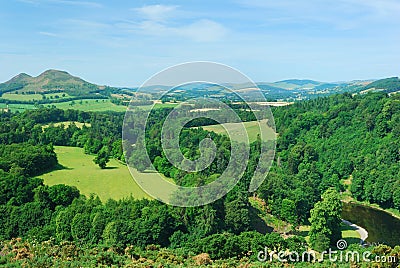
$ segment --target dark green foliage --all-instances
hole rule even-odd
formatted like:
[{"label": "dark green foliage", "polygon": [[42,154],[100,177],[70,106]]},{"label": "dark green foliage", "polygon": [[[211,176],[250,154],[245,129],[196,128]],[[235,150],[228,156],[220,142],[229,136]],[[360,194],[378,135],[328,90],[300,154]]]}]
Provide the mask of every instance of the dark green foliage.
[{"label": "dark green foliage", "polygon": [[33,145],[25,143],[20,144],[9,144],[11,145],[0,144],[0,169],[8,172],[15,173],[22,175],[31,176],[37,175],[54,167],[57,163],[57,158],[55,154],[51,145]]},{"label": "dark green foliage", "polygon": [[230,202],[226,204],[225,209],[226,210],[225,223],[228,229],[232,232],[238,234],[245,231],[248,231],[250,226],[249,204],[247,200],[248,199],[240,198]]},{"label": "dark green foliage", "polygon": [[[208,253],[213,260],[223,258],[249,258],[255,262],[256,253],[266,247],[272,250],[292,250],[301,251],[306,248],[304,239],[296,236],[284,239],[277,233],[263,234],[250,230],[253,226],[247,190],[259,155],[259,140],[251,145],[250,162],[241,181],[222,199],[202,207],[190,208],[171,207],[157,201],[126,199],[117,201],[111,200],[103,204],[98,198],[81,196],[76,188],[63,185],[45,186],[40,179],[27,178],[53,167],[57,163],[51,144],[68,145],[84,147],[87,154],[97,154],[98,160],[112,157],[123,160],[122,141],[120,137],[123,115],[111,113],[100,114],[52,109],[39,109],[29,113],[0,115],[1,164],[0,179],[0,240],[18,237],[40,241],[52,239],[58,243],[53,253],[60,260],[46,259],[29,259],[33,266],[62,266],[64,261],[73,267],[72,261],[84,266],[111,265],[121,266],[128,260],[123,255],[124,249],[137,260],[144,256],[157,260],[164,264],[171,260],[179,264],[190,254]],[[277,155],[279,159],[256,194],[263,199],[271,212],[295,226],[311,222],[310,242],[315,249],[322,250],[335,243],[340,237],[340,201],[337,192],[345,190],[339,181],[352,176],[351,191],[357,199],[377,203],[386,207],[400,208],[399,157],[400,108],[399,97],[379,93],[353,97],[348,94],[298,103],[288,107],[279,107],[274,112],[279,134]],[[146,148],[157,170],[174,179],[176,183],[187,186],[202,185],[214,180],[221,174],[229,161],[231,144],[228,138],[198,129],[183,129],[180,139],[181,151],[188,159],[197,159],[200,154],[198,148],[199,141],[210,136],[218,147],[215,163],[201,172],[193,173],[180,171],[168,162],[160,147],[160,130],[168,109],[158,109],[150,119],[150,126],[146,135]],[[43,130],[41,124],[62,121],[76,121],[90,123],[91,127],[78,128],[73,126],[67,128],[50,126]],[[39,255],[50,254],[44,245]],[[188,261],[188,266],[193,266],[193,262]],[[161,251],[160,247],[170,247]]]},{"label": "dark green foliage", "polygon": [[59,185],[55,185],[48,188],[48,195],[52,203],[56,206],[60,205],[65,206],[66,206],[70,205],[75,198],[78,198],[80,194],[78,189],[74,186],[68,186],[60,184]]},{"label": "dark green foliage", "polygon": [[340,198],[338,193],[333,189],[328,189],[322,196],[322,201],[316,203],[314,207],[311,211],[311,216],[310,220],[311,226],[310,233],[310,242],[312,247],[320,252],[327,249],[331,245],[335,245],[341,238],[341,231],[340,227],[341,223],[341,214],[342,206]]},{"label": "dark green foliage", "polygon": [[97,155],[93,161],[96,165],[97,163],[101,169],[105,169],[108,162],[109,162],[110,158],[110,153],[108,147],[106,147],[104,146],[97,154]]},{"label": "dark green foliage", "polygon": [[77,241],[88,241],[90,229],[91,229],[90,216],[91,215],[87,214],[77,213],[72,220],[71,225],[71,234],[74,240]]},{"label": "dark green foliage", "polygon": [[394,95],[390,97],[383,93],[371,93],[366,95],[353,96],[349,94],[337,95],[294,104],[290,106],[273,109],[277,130],[280,134],[278,138],[277,157],[280,163],[280,167],[274,167],[259,190],[259,195],[267,200],[275,214],[280,214],[282,200],[286,198],[295,202],[300,223],[307,223],[307,218],[303,215],[309,215],[309,210],[325,190],[332,187],[339,191],[345,191],[339,180],[348,179],[352,174],[352,183],[350,189],[356,199],[378,204],[384,207],[397,207],[394,203],[399,204],[397,192],[399,181],[398,175],[400,155],[400,144],[398,139],[400,104],[399,96]]}]

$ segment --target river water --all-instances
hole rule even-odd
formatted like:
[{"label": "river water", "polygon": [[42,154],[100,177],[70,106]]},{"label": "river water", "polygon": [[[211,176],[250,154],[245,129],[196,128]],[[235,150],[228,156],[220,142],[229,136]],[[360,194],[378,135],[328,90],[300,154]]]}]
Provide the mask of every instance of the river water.
[{"label": "river water", "polygon": [[385,212],[377,209],[362,205],[351,203],[343,203],[342,218],[351,222],[364,228],[368,231],[368,237],[366,241],[369,243],[382,243],[386,244],[390,246],[400,245],[400,220]]}]

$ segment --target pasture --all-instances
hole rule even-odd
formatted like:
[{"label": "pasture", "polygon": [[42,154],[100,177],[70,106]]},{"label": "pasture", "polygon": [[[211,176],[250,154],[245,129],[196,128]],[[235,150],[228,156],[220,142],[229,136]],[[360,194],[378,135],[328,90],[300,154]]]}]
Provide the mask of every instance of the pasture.
[{"label": "pasture", "polygon": [[114,159],[111,159],[106,169],[102,169],[93,162],[94,155],[85,155],[82,148],[72,147],[56,146],[55,151],[57,154],[58,160],[62,168],[50,172],[37,177],[42,178],[47,185],[63,184],[77,187],[84,195],[88,196],[93,193],[99,196],[102,201],[106,201],[111,198],[114,199],[121,199],[132,195],[135,198],[148,198],[148,196],[135,182],[126,166]]},{"label": "pasture", "polygon": [[261,121],[254,121],[239,123],[229,123],[213,125],[205,126],[202,127],[203,129],[208,131],[212,131],[216,133],[225,135],[229,132],[235,140],[241,142],[245,142],[246,136],[241,134],[241,124],[243,124],[247,132],[248,137],[250,142],[253,142],[257,140],[257,136],[260,132],[259,122],[263,133],[267,135],[263,140],[269,140],[273,139],[276,134],[274,130],[268,126],[266,120]]}]

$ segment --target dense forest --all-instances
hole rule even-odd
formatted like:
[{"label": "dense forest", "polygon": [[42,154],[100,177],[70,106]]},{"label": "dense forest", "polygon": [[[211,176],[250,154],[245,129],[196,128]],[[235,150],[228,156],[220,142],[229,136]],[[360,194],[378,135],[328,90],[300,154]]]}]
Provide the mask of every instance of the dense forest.
[{"label": "dense forest", "polygon": [[[362,95],[341,94],[273,109],[278,134],[276,160],[268,176],[256,193],[248,193],[249,180],[258,160],[260,141],[256,141],[250,145],[250,162],[243,177],[233,190],[221,199],[205,206],[190,208],[173,207],[154,200],[138,200],[131,198],[102,202],[95,196],[85,197],[74,187],[63,185],[46,186],[40,178],[40,174],[58,166],[53,146],[58,145],[83,147],[87,154],[93,154],[98,165],[104,167],[110,157],[124,160],[121,135],[124,113],[100,113],[53,109],[39,109],[22,113],[0,113],[0,217],[1,263],[5,265],[50,266],[73,266],[126,265],[132,267],[141,265],[188,266],[212,264],[223,265],[220,260],[233,267],[248,263],[260,266],[256,253],[267,247],[275,250],[302,251],[308,248],[307,241],[295,231],[299,225],[311,225],[309,245],[320,252],[335,244],[340,237],[338,229],[340,218],[340,193],[344,191],[343,180],[351,179],[351,192],[356,199],[376,203],[386,208],[400,208],[399,162],[400,158],[400,96],[377,93]],[[206,137],[211,137],[218,146],[216,162],[206,169],[197,173],[182,172],[171,166],[160,148],[160,125],[171,109],[165,108],[155,111],[149,121],[149,129],[146,134],[148,150],[157,169],[180,185],[201,185],[215,179],[225,167],[232,144],[229,138],[194,127],[213,123],[206,120],[191,123],[181,132],[181,150],[191,159],[198,157],[198,143]],[[284,238],[280,234],[268,231],[268,226],[260,227],[260,219],[249,202],[249,197],[254,195],[266,204],[268,212],[293,225],[293,231]],[[399,254],[400,249],[379,246],[374,253]],[[67,121],[86,123],[81,129],[72,123],[67,126],[54,124]],[[245,121],[252,120],[251,114],[242,112],[241,118]]]}]

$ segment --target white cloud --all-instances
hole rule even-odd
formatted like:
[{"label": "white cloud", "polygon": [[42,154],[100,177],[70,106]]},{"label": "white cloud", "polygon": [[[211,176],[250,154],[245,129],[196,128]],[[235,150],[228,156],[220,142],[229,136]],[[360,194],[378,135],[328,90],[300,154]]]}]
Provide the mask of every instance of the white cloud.
[{"label": "white cloud", "polygon": [[54,37],[58,37],[60,36],[54,33],[42,31],[38,33],[45,36]]},{"label": "white cloud", "polygon": [[179,7],[175,5],[163,5],[157,4],[159,5],[149,5],[138,8],[134,8],[133,10],[140,14],[140,15],[146,19],[153,21],[163,21],[171,17],[174,12]]},{"label": "white cloud", "polygon": [[214,21],[208,20],[203,19],[182,27],[173,29],[177,34],[186,37],[190,38],[196,41],[202,42],[215,41],[222,39],[226,35],[228,31],[224,26]]},{"label": "white cloud", "polygon": [[[185,16],[185,12],[180,11],[176,5],[149,5],[138,8],[131,9],[141,15],[142,21],[126,21],[119,26],[137,34],[142,34],[152,36],[169,38],[180,37],[186,38],[198,42],[210,42],[220,40],[228,31],[222,24],[208,19],[198,19],[187,22],[189,19]],[[182,19],[183,16],[186,19]]]},{"label": "white cloud", "polygon": [[161,38],[177,38],[177,37],[190,39],[190,40],[198,42],[211,42],[221,40],[228,33],[228,29],[227,29],[222,25],[214,21],[205,19],[200,19],[202,20],[197,20],[191,23],[187,23],[177,26],[172,26],[165,23],[161,23],[156,21],[128,22],[128,21],[118,25],[121,29],[138,34],[158,37]]}]

